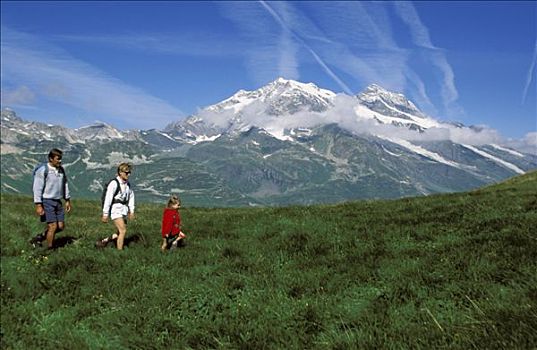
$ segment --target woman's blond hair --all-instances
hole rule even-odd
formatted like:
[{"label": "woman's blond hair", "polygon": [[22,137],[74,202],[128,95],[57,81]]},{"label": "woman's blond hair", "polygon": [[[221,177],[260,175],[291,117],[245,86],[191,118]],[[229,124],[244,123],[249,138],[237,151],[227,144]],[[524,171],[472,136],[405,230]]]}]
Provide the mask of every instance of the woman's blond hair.
[{"label": "woman's blond hair", "polygon": [[181,202],[178,196],[176,195],[171,195],[168,201],[167,207],[170,208],[174,205],[177,204],[181,205]]},{"label": "woman's blond hair", "polygon": [[130,172],[132,168],[132,165],[129,163],[124,162],[118,165],[117,171],[118,175],[122,172]]}]

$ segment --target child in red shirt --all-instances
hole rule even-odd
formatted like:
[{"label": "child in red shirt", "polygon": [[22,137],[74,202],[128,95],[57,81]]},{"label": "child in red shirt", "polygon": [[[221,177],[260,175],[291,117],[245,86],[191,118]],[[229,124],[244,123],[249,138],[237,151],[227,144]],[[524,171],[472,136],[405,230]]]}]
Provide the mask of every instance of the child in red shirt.
[{"label": "child in red shirt", "polygon": [[180,227],[181,221],[179,210],[181,204],[180,200],[176,195],[172,195],[168,201],[167,208],[164,209],[162,221],[162,241],[161,250],[164,251],[168,249],[173,249],[178,247],[178,245],[182,244],[184,239],[186,238],[186,235],[182,232]]}]

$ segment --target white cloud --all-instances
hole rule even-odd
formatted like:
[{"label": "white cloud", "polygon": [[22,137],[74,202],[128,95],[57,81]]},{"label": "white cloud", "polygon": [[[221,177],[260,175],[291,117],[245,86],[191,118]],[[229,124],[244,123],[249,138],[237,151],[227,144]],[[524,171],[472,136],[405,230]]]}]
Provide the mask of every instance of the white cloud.
[{"label": "white cloud", "polygon": [[31,89],[24,85],[12,90],[10,90],[3,87],[2,86],[1,95],[2,104],[9,105],[19,105],[17,104],[27,105],[32,104],[35,100],[36,95]]},{"label": "white cloud", "polygon": [[525,85],[523,90],[522,99],[522,104],[526,104],[525,103],[530,86],[532,81],[535,80],[535,69],[537,58],[537,40],[536,42],[533,57],[527,75]]},{"label": "white cloud", "polygon": [[[458,127],[454,125],[437,122],[438,127],[432,127],[422,133],[390,124],[381,124],[374,119],[363,115],[357,115],[355,111],[358,102],[355,97],[344,94],[338,94],[334,100],[334,107],[322,113],[307,111],[298,112],[291,115],[270,115],[266,113],[268,107],[266,103],[257,100],[243,108],[240,115],[241,124],[260,127],[274,134],[283,135],[283,130],[304,127],[310,128],[325,124],[336,123],[342,128],[357,134],[370,134],[385,138],[419,142],[424,141],[440,141],[449,140],[455,143],[471,145],[498,144],[505,144],[505,140],[497,131],[485,126],[478,126],[473,128],[465,127]],[[218,112],[203,110],[198,115],[203,119],[223,129],[230,126],[229,121],[236,117],[233,108]]]},{"label": "white cloud", "polygon": [[281,76],[289,77],[289,79],[299,80],[298,62],[296,57],[298,49],[295,44],[290,32],[284,29],[282,32],[278,50],[281,53],[279,59],[278,66],[278,70]]},{"label": "white cloud", "polygon": [[[217,2],[223,17],[231,21],[235,26],[238,36],[235,41],[242,43],[243,47],[239,52],[244,58],[248,75],[259,85],[265,84],[275,79],[275,77],[282,76],[280,69],[288,69],[288,67],[283,68],[286,62],[293,66],[295,51],[292,40],[278,28],[273,25],[273,19],[268,16],[265,9],[257,3],[245,2]],[[282,44],[282,40],[288,41]]]},{"label": "white cloud", "polygon": [[525,135],[522,139],[518,140],[508,139],[504,144],[504,145],[520,151],[525,153],[532,154],[537,156],[537,132],[530,132]]},{"label": "white cloud", "polygon": [[[252,50],[249,65],[250,73],[258,77],[258,83],[265,83],[279,76],[288,77],[281,68],[277,71],[265,66],[271,64],[277,68],[277,62],[292,61],[293,72],[294,77],[306,66],[314,62],[347,94],[354,94],[345,80],[349,78],[363,86],[373,83],[379,84],[391,90],[403,92],[415,100],[420,107],[430,114],[438,114],[438,110],[428,94],[432,92],[441,97],[442,115],[459,117],[463,111],[457,104],[458,94],[455,84],[455,76],[443,50],[433,46],[428,30],[421,21],[414,7],[410,4],[392,4],[336,1],[307,3],[277,2],[262,2],[255,3],[241,3],[233,6],[228,3],[222,6],[228,18],[238,25],[248,39],[266,43],[259,48]],[[393,14],[388,12],[393,9],[406,24],[417,48],[401,49],[395,39],[395,33],[391,25]],[[420,57],[420,67],[438,71],[442,79],[433,83],[425,81],[412,66],[411,58]],[[277,57],[273,51],[275,47],[281,47],[283,37],[289,42]],[[267,21],[267,14],[272,18],[274,22]],[[259,12],[260,7],[266,10],[265,14]],[[279,30],[286,35],[279,35]],[[274,72],[271,78],[269,71]]]},{"label": "white cloud", "polygon": [[[300,45],[304,47],[306,51],[308,51],[314,59],[325,72],[329,76],[340,86],[342,90],[349,94],[353,94],[351,90],[318,53],[316,48],[313,48],[304,38],[308,36],[303,34],[300,29],[303,23],[309,24],[309,27],[314,27],[307,18],[293,8],[292,5],[282,2],[277,2],[269,5],[266,1],[260,1],[261,4],[284,30],[292,35]],[[323,40],[323,42],[331,42],[328,40]],[[319,32],[316,29],[315,32]]]},{"label": "white cloud", "polygon": [[158,54],[168,54],[186,56],[217,57],[231,57],[235,56],[240,57],[245,50],[250,48],[248,44],[240,41],[232,40],[223,34],[213,32],[207,33],[197,31],[193,32],[182,32],[177,34],[155,33],[135,34],[114,34],[103,36],[58,35],[51,37],[51,40],[61,42],[71,42],[113,47]]},{"label": "white cloud", "polygon": [[[277,45],[279,54],[277,67],[279,76],[289,77],[287,78],[299,80],[298,62],[297,55],[299,50],[293,32],[287,28],[282,26]],[[272,10],[269,5],[262,1],[259,3],[268,11],[280,21],[280,23],[284,21],[283,19],[279,19],[277,15]],[[288,16],[288,12],[284,11],[282,15],[284,17]]]},{"label": "white cloud", "polygon": [[399,16],[408,26],[414,42],[418,46],[425,49],[424,53],[431,63],[439,69],[443,76],[443,80],[440,84],[441,95],[442,95],[444,107],[449,114],[461,113],[461,109],[456,103],[458,96],[458,92],[455,85],[455,79],[453,71],[445,55],[444,51],[434,46],[432,43],[428,30],[421,20],[412,3],[408,2],[397,1],[392,3],[395,5],[396,12]]},{"label": "white cloud", "polygon": [[82,61],[76,59],[54,46],[46,44],[40,38],[2,28],[2,82],[15,82],[26,86],[37,95],[43,96],[55,102],[84,110],[87,114],[92,116],[91,122],[96,118],[104,118],[121,129],[134,128],[151,128],[163,126],[170,122],[178,119],[184,115],[180,110],[160,99],[138,88],[133,87],[117,79]]},{"label": "white cloud", "polygon": [[[280,76],[290,78],[299,79],[300,65],[305,59],[315,61],[346,93],[351,93],[351,89],[346,84],[333,70],[320,53],[305,40],[304,36],[299,27],[303,25],[302,21],[307,21],[294,7],[291,3],[281,2],[266,2],[262,1],[257,3],[245,2],[227,2],[220,6],[224,15],[239,27],[244,38],[256,43],[247,52],[247,64],[248,70],[258,84],[264,84]],[[316,33],[318,38],[325,43],[329,42],[322,33],[311,31],[307,34]],[[289,69],[292,76],[288,76]]]}]

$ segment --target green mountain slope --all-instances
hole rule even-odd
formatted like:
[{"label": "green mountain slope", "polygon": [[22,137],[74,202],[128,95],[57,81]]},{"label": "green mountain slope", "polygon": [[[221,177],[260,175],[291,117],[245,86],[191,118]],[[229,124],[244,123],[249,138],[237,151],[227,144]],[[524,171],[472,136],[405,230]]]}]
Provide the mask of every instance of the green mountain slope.
[{"label": "green mountain slope", "polygon": [[138,206],[137,219],[129,224],[130,245],[121,253],[113,249],[96,250],[92,243],[112,230],[112,226],[99,223],[99,202],[78,200],[73,202],[74,210],[67,218],[67,230],[58,235],[61,247],[48,254],[29,249],[27,242],[40,228],[29,197],[1,194],[1,347],[8,349],[54,348],[79,349],[184,348],[345,349],[382,348],[529,349],[537,347],[537,236],[537,171],[471,192],[394,200],[352,202],[326,206],[265,208],[192,208],[185,199],[182,211],[183,227],[188,236],[187,247],[164,255],[159,249],[162,206],[142,203]]},{"label": "green mountain slope", "polygon": [[[46,160],[46,155],[52,147],[58,147],[65,152],[63,162],[66,168],[74,198],[98,199],[105,183],[115,175],[115,169],[120,162],[129,161],[135,165],[131,182],[141,200],[159,202],[174,192],[181,193],[192,205],[211,207],[270,205],[274,206],[328,204],[361,199],[388,199],[437,193],[467,191],[537,168],[536,155],[522,154],[499,146],[483,145],[479,148],[447,141],[409,142],[363,133],[353,133],[335,123],[324,124],[309,128],[284,129],[278,137],[257,126],[244,126],[222,134],[212,141],[195,142],[194,130],[180,127],[182,137],[174,139],[169,134],[155,130],[139,131],[121,131],[102,123],[77,129],[72,129],[21,120],[13,111],[2,110],[0,125],[2,132],[1,147],[0,192],[30,195],[33,166]],[[182,126],[196,127],[187,122]],[[203,128],[197,131],[204,135]]]}]

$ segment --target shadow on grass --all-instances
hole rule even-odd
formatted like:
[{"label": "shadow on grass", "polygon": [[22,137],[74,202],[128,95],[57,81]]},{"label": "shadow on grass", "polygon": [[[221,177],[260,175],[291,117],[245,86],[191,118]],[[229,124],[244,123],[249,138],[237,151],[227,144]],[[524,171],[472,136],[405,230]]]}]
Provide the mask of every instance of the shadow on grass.
[{"label": "shadow on grass", "polygon": [[130,244],[135,243],[142,243],[145,247],[147,244],[147,243],[144,236],[142,234],[138,233],[133,233],[135,234],[128,235],[124,240],[124,246],[130,246]]},{"label": "shadow on grass", "polygon": [[[141,243],[144,247],[148,246],[148,244],[143,234],[139,233],[135,233],[133,234],[127,235],[124,240],[124,247],[128,247],[132,244],[136,244]],[[117,240],[109,240],[111,241],[107,244],[103,246],[98,247],[98,248],[102,248],[109,247],[117,248]]]},{"label": "shadow on grass", "polygon": [[72,236],[63,236],[54,240],[53,248],[55,249],[62,248],[75,242],[76,240],[76,238]]}]

